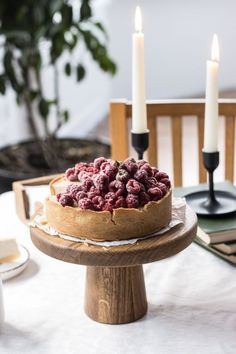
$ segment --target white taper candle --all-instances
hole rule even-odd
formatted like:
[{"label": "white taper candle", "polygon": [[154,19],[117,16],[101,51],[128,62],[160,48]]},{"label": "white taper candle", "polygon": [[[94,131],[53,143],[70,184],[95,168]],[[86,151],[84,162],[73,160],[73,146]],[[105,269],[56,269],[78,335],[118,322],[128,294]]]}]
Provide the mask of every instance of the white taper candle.
[{"label": "white taper candle", "polygon": [[142,20],[141,11],[139,6],[137,6],[135,16],[135,33],[133,33],[132,61],[132,132],[137,133],[142,133],[147,132],[147,118],[145,98],[145,79],[144,56],[144,35],[142,32]]},{"label": "white taper candle", "polygon": [[219,48],[218,39],[216,34],[214,34],[212,43],[212,47],[211,60],[207,61],[206,91],[205,102],[205,113],[204,136],[204,145],[203,150],[206,152],[214,152],[218,151],[218,118],[219,114],[218,109],[218,84],[219,62]]}]

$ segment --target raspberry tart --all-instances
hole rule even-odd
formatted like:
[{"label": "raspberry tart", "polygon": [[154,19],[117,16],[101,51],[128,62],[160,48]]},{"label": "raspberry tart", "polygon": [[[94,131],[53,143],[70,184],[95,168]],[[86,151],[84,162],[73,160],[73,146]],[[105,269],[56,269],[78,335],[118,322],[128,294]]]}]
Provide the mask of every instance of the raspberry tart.
[{"label": "raspberry tart", "polygon": [[159,230],[168,224],[171,219],[171,184],[168,175],[149,165],[147,161],[128,158],[123,161],[116,161],[100,157],[89,163],[80,162],[66,171],[64,175],[56,178],[50,182],[50,196],[46,201],[46,214],[49,225],[59,232],[67,234],[71,236],[96,240],[119,240],[140,237]]}]

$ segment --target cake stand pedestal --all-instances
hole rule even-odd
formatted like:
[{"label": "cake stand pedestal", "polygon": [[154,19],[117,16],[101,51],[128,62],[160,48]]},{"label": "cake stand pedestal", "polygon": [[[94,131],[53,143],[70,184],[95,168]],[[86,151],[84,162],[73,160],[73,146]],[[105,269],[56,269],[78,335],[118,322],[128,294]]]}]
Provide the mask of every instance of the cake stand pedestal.
[{"label": "cake stand pedestal", "polygon": [[98,322],[110,324],[119,324],[132,322],[144,316],[147,311],[147,304],[145,286],[142,264],[153,262],[169,257],[178,253],[191,244],[196,234],[197,224],[197,218],[194,212],[187,205],[185,215],[182,224],[162,235],[155,236],[145,240],[141,240],[134,244],[106,248],[99,246],[88,245],[76,242],[73,242],[49,235],[42,231],[36,228],[30,228],[31,236],[33,242],[37,248],[46,254],[57,259],[76,264],[87,265],[85,300],[85,312],[92,319]]}]

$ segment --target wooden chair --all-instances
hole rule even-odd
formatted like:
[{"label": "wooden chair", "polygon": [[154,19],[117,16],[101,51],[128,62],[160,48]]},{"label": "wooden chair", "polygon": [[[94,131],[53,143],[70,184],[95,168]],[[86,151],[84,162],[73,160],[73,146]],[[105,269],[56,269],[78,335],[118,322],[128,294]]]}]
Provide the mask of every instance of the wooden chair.
[{"label": "wooden chair", "polygon": [[[202,153],[204,130],[204,100],[200,99],[192,100],[177,100],[147,101],[147,107],[148,127],[150,131],[149,142],[149,148],[147,152],[148,159],[151,165],[158,166],[157,137],[157,122],[160,117],[171,118],[172,157],[174,184],[176,186],[181,186],[183,181],[183,169],[182,156],[183,136],[182,132],[183,128],[183,120],[193,116],[197,117],[198,147],[199,183],[205,183],[207,176],[202,161]],[[129,156],[129,136],[128,121],[132,115],[132,107],[131,102],[124,101],[112,101],[110,105],[110,121],[111,143],[111,154],[113,159],[123,159]],[[233,182],[234,178],[235,133],[236,99],[219,99],[219,115],[224,117],[225,121],[225,179],[229,180]]]}]

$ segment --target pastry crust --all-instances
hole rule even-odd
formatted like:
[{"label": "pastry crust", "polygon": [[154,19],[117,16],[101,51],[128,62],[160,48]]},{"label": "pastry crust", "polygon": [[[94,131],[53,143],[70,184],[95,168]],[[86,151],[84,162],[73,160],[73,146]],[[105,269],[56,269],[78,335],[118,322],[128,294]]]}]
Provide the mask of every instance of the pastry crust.
[{"label": "pastry crust", "polygon": [[[67,234],[71,236],[101,241],[106,240],[112,241],[140,237],[159,230],[168,224],[171,219],[171,189],[160,201],[151,201],[141,208],[120,208],[114,209],[112,213],[108,211],[95,211],[87,209],[81,209],[77,207],[64,207],[56,201],[55,192],[55,188],[52,189],[53,181],[52,181],[50,188],[52,196],[46,200],[46,215],[50,226],[59,232]],[[55,181],[53,182],[58,182],[58,177]]]}]

